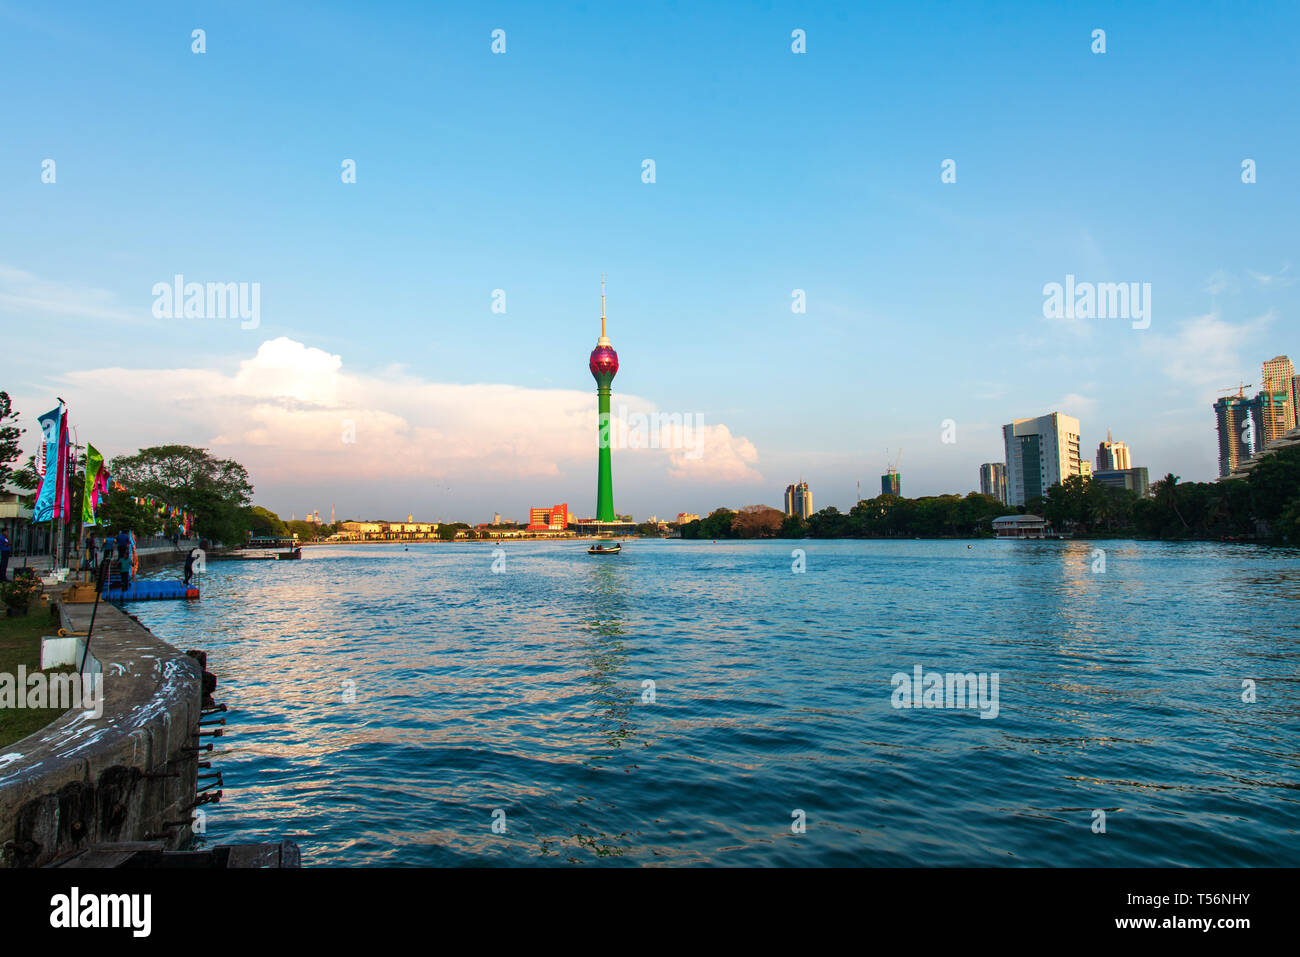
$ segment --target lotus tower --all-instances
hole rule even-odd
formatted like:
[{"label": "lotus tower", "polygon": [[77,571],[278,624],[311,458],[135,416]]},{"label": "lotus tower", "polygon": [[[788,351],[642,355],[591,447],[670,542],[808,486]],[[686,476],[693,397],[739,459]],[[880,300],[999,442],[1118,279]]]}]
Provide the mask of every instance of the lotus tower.
[{"label": "lotus tower", "polygon": [[589,368],[597,384],[598,410],[598,481],[596,519],[600,522],[614,522],[616,518],[613,505],[612,491],[610,402],[612,382],[619,368],[618,357],[606,333],[605,299],[604,280],[602,276],[601,311],[601,334],[596,346],[590,354]]}]

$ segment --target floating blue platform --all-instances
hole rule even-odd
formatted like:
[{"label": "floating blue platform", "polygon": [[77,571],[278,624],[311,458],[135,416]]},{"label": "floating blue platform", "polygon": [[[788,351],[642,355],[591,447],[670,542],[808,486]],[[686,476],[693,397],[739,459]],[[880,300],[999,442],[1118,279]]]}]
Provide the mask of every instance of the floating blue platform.
[{"label": "floating blue platform", "polygon": [[117,603],[136,601],[181,599],[199,599],[199,591],[196,586],[174,581],[137,581],[124,590],[120,589],[105,590],[102,597],[110,602]]}]

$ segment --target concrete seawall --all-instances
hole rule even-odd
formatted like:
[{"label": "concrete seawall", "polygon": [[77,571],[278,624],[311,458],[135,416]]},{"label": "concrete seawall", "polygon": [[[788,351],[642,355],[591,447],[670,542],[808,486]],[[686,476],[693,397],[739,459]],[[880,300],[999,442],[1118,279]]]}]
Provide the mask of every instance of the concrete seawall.
[{"label": "concrete seawall", "polygon": [[[174,562],[181,565],[190,548],[199,546],[199,539],[182,539],[178,546],[168,544],[143,546],[137,549],[140,570],[153,568]],[[11,578],[15,571],[25,568],[31,568],[42,574],[47,573],[51,565],[49,554],[30,555],[14,554],[10,558],[9,571]]]},{"label": "concrete seawall", "polygon": [[[101,601],[96,617],[87,671],[97,662],[103,674],[103,714],[97,718],[87,711],[71,710],[42,730],[0,750],[0,867],[40,866],[93,845],[121,841],[161,841],[172,850],[189,844],[198,766],[198,725],[201,714],[203,670],[197,661],[159,639],[122,611]],[[85,633],[91,617],[91,604],[61,604],[64,630]]]}]

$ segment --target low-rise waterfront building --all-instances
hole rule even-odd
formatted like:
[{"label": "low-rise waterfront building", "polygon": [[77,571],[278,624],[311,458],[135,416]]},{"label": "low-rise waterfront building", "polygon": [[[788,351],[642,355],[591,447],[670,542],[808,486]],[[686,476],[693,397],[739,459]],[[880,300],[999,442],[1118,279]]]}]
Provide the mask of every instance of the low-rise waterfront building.
[{"label": "low-rise waterfront building", "polygon": [[437,523],[364,521],[346,521],[341,523],[338,531],[332,538],[336,540],[349,541],[390,541],[427,539],[435,536],[439,527]]},{"label": "low-rise waterfront building", "polygon": [[580,536],[612,535],[616,536],[633,535],[636,530],[636,522],[619,520],[613,521],[601,521],[595,518],[583,518],[570,521],[569,528],[572,532]]},{"label": "low-rise waterfront building", "polygon": [[999,538],[1028,539],[1041,539],[1050,536],[1050,525],[1042,516],[1027,514],[1021,515],[1017,514],[999,517],[993,520],[992,525],[995,536]]}]

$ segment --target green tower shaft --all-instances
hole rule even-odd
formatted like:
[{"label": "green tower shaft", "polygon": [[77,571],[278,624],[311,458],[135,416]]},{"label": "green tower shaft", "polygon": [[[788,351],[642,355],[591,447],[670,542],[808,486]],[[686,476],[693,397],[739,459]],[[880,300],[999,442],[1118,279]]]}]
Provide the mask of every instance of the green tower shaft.
[{"label": "green tower shaft", "polygon": [[603,522],[612,522],[616,520],[613,504],[612,490],[610,402],[611,398],[611,389],[609,385],[598,387],[599,450],[598,457],[598,482],[596,519]]}]

